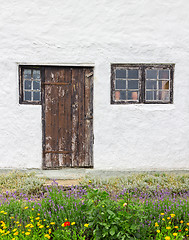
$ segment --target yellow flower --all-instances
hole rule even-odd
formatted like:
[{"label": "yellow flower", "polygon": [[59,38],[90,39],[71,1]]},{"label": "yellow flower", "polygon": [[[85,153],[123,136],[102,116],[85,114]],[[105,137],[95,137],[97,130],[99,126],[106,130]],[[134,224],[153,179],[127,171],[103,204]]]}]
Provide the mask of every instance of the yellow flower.
[{"label": "yellow flower", "polygon": [[30,235],[30,232],[26,232],[25,235]]},{"label": "yellow flower", "polygon": [[170,240],[170,238],[171,237],[167,236],[166,235],[165,240]]},{"label": "yellow flower", "polygon": [[167,217],[168,221],[170,218],[171,217]]},{"label": "yellow flower", "polygon": [[175,214],[170,214],[171,218],[175,217]]},{"label": "yellow flower", "polygon": [[50,239],[50,235],[49,234],[46,234],[43,236],[47,238]]},{"label": "yellow flower", "polygon": [[46,221],[46,219],[43,219],[43,221]]},{"label": "yellow flower", "polygon": [[6,212],[2,213],[5,215],[8,213]]},{"label": "yellow flower", "polygon": [[165,213],[161,213],[162,217],[164,214]]},{"label": "yellow flower", "polygon": [[14,219],[13,215],[11,218],[10,216],[10,219]]},{"label": "yellow flower", "polygon": [[173,233],[173,236],[177,236],[177,233]]},{"label": "yellow flower", "polygon": [[35,220],[39,220],[40,218],[41,217],[36,217]]},{"label": "yellow flower", "polygon": [[31,229],[28,229],[29,232],[31,232]]},{"label": "yellow flower", "polygon": [[49,226],[46,226],[46,228],[49,228]]},{"label": "yellow flower", "polygon": [[162,218],[163,221],[166,221],[164,220],[166,219]]},{"label": "yellow flower", "polygon": [[189,226],[189,223],[185,224]]},{"label": "yellow flower", "polygon": [[12,240],[15,240],[15,238],[12,238]]},{"label": "yellow flower", "polygon": [[165,228],[168,229],[168,230],[172,228],[168,226],[168,227]]},{"label": "yellow flower", "polygon": [[182,224],[183,222],[181,219],[180,223]]},{"label": "yellow flower", "polygon": [[38,216],[40,216],[40,213],[37,213]]},{"label": "yellow flower", "polygon": [[90,225],[88,224],[84,224],[85,227],[88,227]]},{"label": "yellow flower", "polygon": [[157,230],[157,233],[160,233],[160,230]]},{"label": "yellow flower", "polygon": [[43,228],[45,226],[41,225],[40,224],[39,228]]},{"label": "yellow flower", "polygon": [[12,235],[16,235],[14,236],[18,235],[18,232],[16,232]]},{"label": "yellow flower", "polygon": [[188,228],[186,228],[185,231],[188,231]]},{"label": "yellow flower", "polygon": [[89,184],[90,183],[93,181],[89,180]]},{"label": "yellow flower", "polygon": [[175,226],[173,227],[177,229],[178,227],[179,226]]},{"label": "yellow flower", "polygon": [[124,202],[123,207],[126,207],[127,205],[127,203],[125,203]]},{"label": "yellow flower", "polygon": [[32,208],[32,211],[34,211],[34,208]]},{"label": "yellow flower", "polygon": [[75,225],[75,222],[72,222],[71,225]]},{"label": "yellow flower", "polygon": [[24,209],[28,209],[27,205]]},{"label": "yellow flower", "polygon": [[159,226],[157,222],[155,223],[155,227],[158,227]]},{"label": "yellow flower", "polygon": [[50,235],[52,232],[52,230],[51,229],[48,230],[49,232]]},{"label": "yellow flower", "polygon": [[4,213],[4,211],[1,211],[0,213]]},{"label": "yellow flower", "polygon": [[67,218],[65,218],[65,221],[67,221]]},{"label": "yellow flower", "polygon": [[54,225],[55,225],[55,222],[52,222],[49,224]]},{"label": "yellow flower", "polygon": [[170,224],[171,224],[171,222],[167,222]]},{"label": "yellow flower", "polygon": [[18,230],[16,229],[11,230],[14,232],[15,232]]}]

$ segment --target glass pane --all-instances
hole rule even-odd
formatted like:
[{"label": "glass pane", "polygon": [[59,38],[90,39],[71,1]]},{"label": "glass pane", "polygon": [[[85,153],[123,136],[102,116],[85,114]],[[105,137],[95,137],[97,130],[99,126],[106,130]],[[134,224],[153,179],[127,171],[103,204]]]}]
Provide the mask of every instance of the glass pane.
[{"label": "glass pane", "polygon": [[149,79],[157,79],[157,70],[146,70],[146,74],[147,74],[146,78]]},{"label": "glass pane", "polygon": [[40,82],[38,81],[33,81],[33,89],[36,90],[40,90]]},{"label": "glass pane", "polygon": [[128,100],[133,100],[137,101],[138,99],[138,92],[136,91],[128,91]]},{"label": "glass pane", "polygon": [[24,69],[24,79],[31,79],[31,69]]},{"label": "glass pane", "polygon": [[40,101],[40,92],[33,92],[33,100],[36,101]]},{"label": "glass pane", "polygon": [[126,91],[120,91],[120,100],[126,100]]},{"label": "glass pane", "polygon": [[159,89],[165,89],[169,90],[169,81],[159,81]]},{"label": "glass pane", "polygon": [[33,70],[33,79],[40,79],[40,70]]},{"label": "glass pane", "polygon": [[146,91],[146,100],[156,100],[156,91]]},{"label": "glass pane", "polygon": [[138,79],[138,70],[136,69],[131,69],[133,70],[128,70],[128,79]]},{"label": "glass pane", "polygon": [[159,79],[169,79],[169,70],[159,70]]},{"label": "glass pane", "polygon": [[126,80],[116,80],[116,89],[126,89]]},{"label": "glass pane", "polygon": [[29,91],[25,91],[24,94],[24,100],[29,101],[31,100],[31,92]]},{"label": "glass pane", "polygon": [[158,94],[158,100],[166,101],[170,101],[170,92],[168,91],[159,91]]},{"label": "glass pane", "polygon": [[126,70],[122,69],[118,69],[117,71],[116,69],[116,78],[126,78]]},{"label": "glass pane", "polygon": [[151,80],[146,80],[146,89],[157,89],[157,81]]},{"label": "glass pane", "polygon": [[31,89],[31,81],[27,80],[25,80],[24,83],[24,89]]},{"label": "glass pane", "polygon": [[128,82],[128,89],[138,89],[138,80],[131,80],[129,81]]}]

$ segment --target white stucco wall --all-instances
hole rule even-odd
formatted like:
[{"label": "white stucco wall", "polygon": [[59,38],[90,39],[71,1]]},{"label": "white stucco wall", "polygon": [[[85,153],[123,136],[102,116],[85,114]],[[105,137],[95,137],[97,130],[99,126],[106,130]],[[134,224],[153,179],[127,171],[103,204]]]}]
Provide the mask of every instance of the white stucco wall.
[{"label": "white stucco wall", "polygon": [[[189,76],[188,72],[189,64],[189,16],[188,12],[189,6],[189,0],[90,0],[58,0],[54,1],[46,0],[17,0],[11,1],[0,0],[1,5],[0,22],[0,162],[0,168],[42,168],[42,139],[41,106],[19,105],[18,74],[18,63],[35,64],[76,64],[81,63],[94,64],[95,68],[94,91],[94,134],[95,138],[94,151],[94,168],[99,169],[141,169],[145,170],[156,169],[189,169]],[[174,92],[174,104],[160,105],[110,105],[110,63],[175,63]]]}]

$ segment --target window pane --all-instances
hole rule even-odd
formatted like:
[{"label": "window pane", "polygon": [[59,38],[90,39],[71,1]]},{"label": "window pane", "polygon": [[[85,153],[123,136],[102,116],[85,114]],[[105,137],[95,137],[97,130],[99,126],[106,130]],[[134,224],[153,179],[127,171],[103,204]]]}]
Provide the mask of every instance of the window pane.
[{"label": "window pane", "polygon": [[128,82],[128,89],[138,89],[138,80],[131,80],[129,81]]},{"label": "window pane", "polygon": [[156,91],[146,91],[146,100],[156,100]]},{"label": "window pane", "polygon": [[40,92],[33,92],[33,100],[36,101],[40,101]]},{"label": "window pane", "polygon": [[31,69],[24,69],[24,79],[31,79]]},{"label": "window pane", "polygon": [[116,80],[116,89],[126,89],[126,80]]},{"label": "window pane", "polygon": [[159,79],[169,79],[169,70],[159,70]]},{"label": "window pane", "polygon": [[170,92],[168,91],[158,91],[158,100],[167,101],[171,100],[170,99]]},{"label": "window pane", "polygon": [[146,80],[146,89],[157,89],[157,81],[151,80]]},{"label": "window pane", "polygon": [[31,101],[31,92],[29,91],[25,91],[24,94],[24,100],[28,100]]},{"label": "window pane", "polygon": [[25,80],[24,84],[24,88],[27,89],[31,89],[31,81],[27,80]]},{"label": "window pane", "polygon": [[40,82],[38,81],[33,81],[33,89],[36,90],[40,90]]},{"label": "window pane", "polygon": [[120,91],[120,100],[126,100],[126,91]]},{"label": "window pane", "polygon": [[33,70],[33,79],[40,79],[40,70]]},{"label": "window pane", "polygon": [[115,100],[126,100],[126,91],[115,91]]},{"label": "window pane", "polygon": [[169,81],[159,81],[159,89],[165,89],[169,90]]},{"label": "window pane", "polygon": [[146,74],[147,74],[146,78],[149,79],[157,79],[157,70],[146,70]]},{"label": "window pane", "polygon": [[138,99],[138,92],[136,91],[128,91],[128,100],[133,100],[137,101]]},{"label": "window pane", "polygon": [[138,79],[138,70],[136,69],[131,69],[133,70],[128,70],[128,79]]},{"label": "window pane", "polygon": [[117,69],[119,70],[116,70],[116,78],[126,78],[126,70],[121,69]]}]

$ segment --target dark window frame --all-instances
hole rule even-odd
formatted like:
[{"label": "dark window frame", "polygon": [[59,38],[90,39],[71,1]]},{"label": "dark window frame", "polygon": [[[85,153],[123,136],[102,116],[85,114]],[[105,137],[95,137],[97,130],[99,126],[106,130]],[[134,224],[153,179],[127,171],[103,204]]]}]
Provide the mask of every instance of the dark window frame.
[{"label": "dark window frame", "polygon": [[[19,72],[19,104],[24,104],[37,105],[41,105],[42,103],[42,84],[44,77],[44,71],[42,66],[38,65],[39,66],[29,65],[19,65],[19,70],[18,68]],[[41,79],[40,94],[40,101],[26,100],[24,100],[24,81],[23,74],[25,69],[34,70],[40,70]]]},{"label": "dark window frame", "polygon": [[[174,70],[175,64],[141,64],[143,63],[137,64],[117,64],[113,63],[115,64],[111,64],[111,94],[110,98],[111,100],[111,104],[172,104],[173,102],[173,86]],[[170,90],[169,88],[170,93],[170,97],[169,101],[159,100],[146,100],[145,97],[145,92],[146,94],[145,87],[146,81],[145,74],[145,70],[148,69],[157,69],[159,70],[164,69],[162,70],[169,69],[170,71],[169,81],[170,83]],[[138,101],[130,100],[115,100],[115,83],[116,77],[115,75],[116,69],[128,69],[126,70],[134,69],[138,69],[140,74],[139,75],[139,94]]]}]

